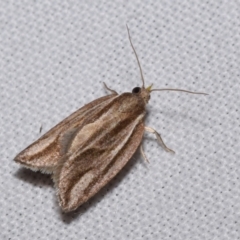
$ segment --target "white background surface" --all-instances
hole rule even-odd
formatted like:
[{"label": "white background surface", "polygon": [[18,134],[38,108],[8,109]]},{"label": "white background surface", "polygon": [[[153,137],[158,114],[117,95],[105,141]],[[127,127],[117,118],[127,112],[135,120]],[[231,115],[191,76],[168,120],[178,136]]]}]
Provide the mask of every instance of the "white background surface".
[{"label": "white background surface", "polygon": [[[240,60],[240,2],[235,0],[209,1],[201,0],[151,1],[25,1],[12,0],[0,2],[0,83],[1,133],[0,203],[1,207],[0,222],[1,227],[0,239],[145,239],[225,239],[240,239],[240,151],[239,142],[240,126],[239,122]],[[125,23],[128,23],[134,44],[142,65],[147,84],[153,83],[156,88],[172,87],[207,92],[209,96],[194,95],[172,92],[153,92],[149,103],[146,124],[158,130],[168,146],[176,151],[175,155],[169,154],[157,145],[154,136],[145,133],[144,147],[151,164],[145,163],[138,152],[115,179],[75,212],[63,215],[58,205],[52,181],[50,176],[24,169],[12,161],[15,155],[72,112],[90,101],[106,94],[102,82],[119,92],[131,91],[133,87],[140,85],[140,74],[127,37]],[[44,129],[39,133],[40,125]]]}]

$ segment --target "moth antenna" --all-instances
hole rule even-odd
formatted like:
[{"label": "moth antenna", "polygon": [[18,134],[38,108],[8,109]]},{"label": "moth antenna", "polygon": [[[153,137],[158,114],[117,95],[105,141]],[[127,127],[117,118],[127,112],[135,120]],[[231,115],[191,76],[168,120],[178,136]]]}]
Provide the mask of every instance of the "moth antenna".
[{"label": "moth antenna", "polygon": [[129,40],[132,48],[134,52],[135,56],[137,60],[138,65],[140,70],[141,77],[144,89],[145,87],[145,83],[143,75],[143,73],[139,59],[135,49],[132,42],[129,29],[127,23],[126,25],[128,33]]},{"label": "moth antenna", "polygon": [[184,92],[192,94],[195,94],[208,95],[207,93],[198,92],[194,92],[186,90],[180,89],[151,89],[150,92],[155,91],[177,91]]}]

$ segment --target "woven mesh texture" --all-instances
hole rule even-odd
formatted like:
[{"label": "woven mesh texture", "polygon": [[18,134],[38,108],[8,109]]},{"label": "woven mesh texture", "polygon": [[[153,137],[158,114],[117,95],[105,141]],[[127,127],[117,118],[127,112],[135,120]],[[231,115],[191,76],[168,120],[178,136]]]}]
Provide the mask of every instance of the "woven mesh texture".
[{"label": "woven mesh texture", "polygon": [[[240,62],[240,10],[238,1],[230,0],[122,1],[79,1],[75,0],[37,1],[29,1],[9,0],[0,2],[0,100],[1,115],[0,119],[1,133],[0,203],[1,207],[0,222],[1,226],[0,239],[30,239],[53,240],[66,239],[70,240],[81,239],[93,240],[98,239],[154,239],[159,240],[185,239],[213,240],[240,239],[240,149],[239,144],[240,126],[239,122]],[[139,70],[127,37],[126,22],[130,28],[132,39],[142,65],[146,83],[156,88],[178,88],[206,92],[208,96],[187,94],[178,92],[152,92],[145,124],[159,130],[166,144],[175,151],[175,155],[165,152],[157,143],[153,135],[146,133],[144,137],[144,148],[150,164],[145,163],[138,151],[120,173],[114,179],[89,201],[81,206],[77,211],[65,215],[59,208],[51,176],[28,170],[16,164],[13,160],[14,156],[68,115],[90,101],[107,94],[102,82],[120,93],[130,91],[141,83]]]}]

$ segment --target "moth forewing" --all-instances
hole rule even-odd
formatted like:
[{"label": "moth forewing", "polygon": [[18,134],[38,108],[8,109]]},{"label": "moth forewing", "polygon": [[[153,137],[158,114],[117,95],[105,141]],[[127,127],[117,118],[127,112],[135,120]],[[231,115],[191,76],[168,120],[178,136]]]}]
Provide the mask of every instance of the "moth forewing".
[{"label": "moth forewing", "polygon": [[82,128],[78,132],[71,141],[73,145],[69,145],[68,152],[60,161],[53,174],[53,178],[57,189],[60,205],[64,211],[72,211],[85,202],[105,185],[120,171],[133,155],[141,142],[144,131],[143,119],[145,114],[145,104],[142,99],[135,95],[129,93],[125,93],[114,99],[110,107],[105,110],[98,120],[87,124]]},{"label": "moth forewing", "polygon": [[[92,119],[97,118],[101,111],[115,95],[108,95],[95,100],[81,108],[62,121],[25,149],[16,156],[14,160],[24,166],[33,170],[39,170],[45,173],[51,173],[56,166],[59,160],[67,151],[67,147],[72,135],[77,129],[79,127],[84,124],[85,121]],[[67,142],[66,139],[70,139]]]}]

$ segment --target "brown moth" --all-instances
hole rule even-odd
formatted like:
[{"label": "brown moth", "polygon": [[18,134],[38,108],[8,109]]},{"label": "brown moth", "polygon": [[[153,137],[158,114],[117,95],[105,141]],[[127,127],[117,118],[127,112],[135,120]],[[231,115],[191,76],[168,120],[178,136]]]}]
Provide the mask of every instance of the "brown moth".
[{"label": "brown moth", "polygon": [[146,105],[149,101],[151,92],[164,90],[175,91],[182,91],[190,93],[203,94],[179,89],[151,89],[151,86],[145,88],[143,74],[137,54],[133,46],[128,28],[127,27],[129,40],[137,60],[141,75],[142,81],[142,87],[136,87],[130,92],[119,94],[115,91],[109,88],[104,84],[111,94],[92,101],[75,112],[54,127],[40,138],[17,155],[14,160],[22,165],[35,171],[41,171],[45,173],[51,173],[57,190],[57,194],[61,208],[66,212],[74,210],[94,195],[116,175],[125,165],[130,159],[140,145],[140,150],[145,160],[147,159],[141,145],[142,138],[145,130],[149,132],[154,133],[159,143],[166,151],[173,152],[164,143],[159,133],[153,129],[144,125],[144,117],[146,113]]}]

